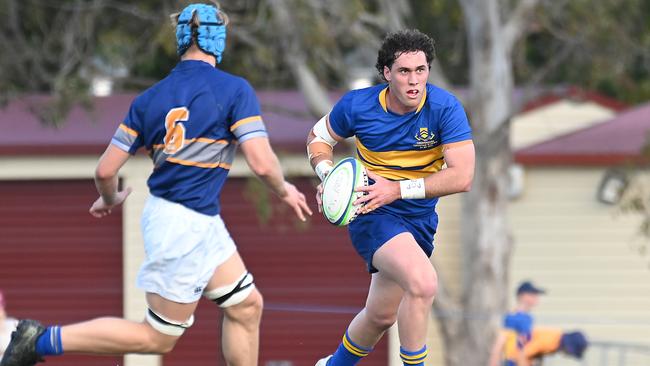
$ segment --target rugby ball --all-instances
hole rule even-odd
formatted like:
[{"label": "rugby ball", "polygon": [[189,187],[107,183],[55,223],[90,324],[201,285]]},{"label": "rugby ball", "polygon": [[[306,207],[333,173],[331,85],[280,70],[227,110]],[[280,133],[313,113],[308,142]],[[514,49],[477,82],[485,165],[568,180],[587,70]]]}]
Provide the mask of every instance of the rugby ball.
[{"label": "rugby ball", "polygon": [[343,226],[347,225],[357,217],[357,209],[362,205],[353,205],[353,202],[363,195],[363,192],[354,192],[355,188],[368,185],[368,179],[366,169],[360,161],[352,157],[348,157],[338,162],[332,169],[325,179],[322,186],[323,190],[322,197],[322,210],[325,217],[330,223],[339,226]]}]

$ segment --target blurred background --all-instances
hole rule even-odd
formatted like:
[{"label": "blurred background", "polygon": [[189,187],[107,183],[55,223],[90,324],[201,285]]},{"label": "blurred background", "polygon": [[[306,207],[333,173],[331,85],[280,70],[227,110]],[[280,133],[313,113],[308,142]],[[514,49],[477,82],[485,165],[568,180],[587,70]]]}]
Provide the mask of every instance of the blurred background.
[{"label": "blurred background", "polygon": [[[531,280],[548,290],[533,313],[536,325],[583,331],[592,343],[580,362],[557,354],[547,358],[543,365],[641,366],[650,364],[650,205],[650,181],[646,173],[650,124],[650,2],[640,0],[225,0],[220,5],[230,17],[226,52],[219,68],[247,78],[256,89],[271,140],[291,181],[309,194],[313,210],[316,181],[305,156],[305,137],[312,126],[346,91],[380,82],[374,66],[381,39],[390,31],[415,27],[436,39],[437,56],[429,81],[451,91],[463,101],[472,125],[478,160],[472,192],[443,198],[439,204],[440,221],[433,260],[441,281],[431,320],[427,366],[485,365],[503,314],[514,305],[514,290],[521,280]],[[0,253],[0,284],[9,317],[32,317],[48,323],[67,323],[107,314],[141,321],[146,307],[143,294],[133,285],[143,254],[139,225],[151,164],[146,154],[138,154],[122,170],[122,182],[136,189],[123,207],[99,222],[86,213],[97,195],[92,180],[95,164],[136,95],[166,75],[178,61],[170,15],[190,2],[166,0],[0,0]],[[317,214],[306,224],[298,224],[249,172],[243,160],[237,159],[222,195],[224,219],[265,298],[260,361],[262,366],[308,366],[335,349],[348,322],[363,305],[369,280],[363,264],[350,245],[346,230],[333,227]],[[91,357],[77,356],[48,360],[49,365],[224,365],[219,346],[220,312],[211,304],[200,304],[196,322],[170,354],[163,356]],[[362,364],[367,365],[400,365],[393,331]],[[341,157],[354,154],[354,149],[336,148]]]}]

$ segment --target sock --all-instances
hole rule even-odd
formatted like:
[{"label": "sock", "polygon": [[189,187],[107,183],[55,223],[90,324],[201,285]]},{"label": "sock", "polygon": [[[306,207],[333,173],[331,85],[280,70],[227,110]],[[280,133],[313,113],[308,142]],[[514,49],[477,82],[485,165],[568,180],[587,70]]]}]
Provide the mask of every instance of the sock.
[{"label": "sock", "polygon": [[327,366],[354,366],[364,357],[368,355],[373,349],[367,349],[356,344],[351,340],[347,331],[344,335],[341,343],[334,354],[327,362]]},{"label": "sock", "polygon": [[407,350],[400,346],[400,356],[403,362],[403,366],[424,366],[424,361],[428,353],[426,345],[419,350],[414,352],[412,352]]},{"label": "sock", "polygon": [[36,346],[36,352],[41,356],[59,355],[63,354],[62,342],[61,337],[61,330],[60,326],[51,326],[37,339]]}]

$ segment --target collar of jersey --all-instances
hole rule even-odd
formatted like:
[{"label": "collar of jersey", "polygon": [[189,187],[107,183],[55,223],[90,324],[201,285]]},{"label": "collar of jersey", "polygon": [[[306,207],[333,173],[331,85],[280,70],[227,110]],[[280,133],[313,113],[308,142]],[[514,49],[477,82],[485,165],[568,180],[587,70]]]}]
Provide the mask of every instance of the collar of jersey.
[{"label": "collar of jersey", "polygon": [[208,67],[212,68],[212,65],[204,61],[196,60],[182,60],[184,61],[180,61],[177,65],[177,68],[182,69],[187,69],[191,68],[208,66]]},{"label": "collar of jersey", "polygon": [[[389,87],[385,87],[379,94],[378,99],[379,97],[379,102],[382,107],[384,111],[388,113],[387,102],[387,94]],[[416,113],[420,112],[424,105],[426,101],[427,95],[427,90],[426,85],[424,89],[424,94],[415,112]]]}]

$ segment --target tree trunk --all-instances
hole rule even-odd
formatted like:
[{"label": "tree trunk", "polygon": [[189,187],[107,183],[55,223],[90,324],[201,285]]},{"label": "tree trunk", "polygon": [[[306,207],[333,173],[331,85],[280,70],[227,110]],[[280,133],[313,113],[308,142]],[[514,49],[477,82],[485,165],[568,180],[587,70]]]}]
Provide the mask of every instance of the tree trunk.
[{"label": "tree trunk", "polygon": [[[500,318],[506,308],[509,265],[513,245],[507,223],[507,204],[508,170],[511,160],[509,141],[509,121],[512,111],[511,99],[514,85],[511,52],[514,43],[523,33],[525,19],[536,4],[536,0],[521,0],[507,23],[502,24],[498,0],[460,0],[466,21],[470,63],[470,91],[467,101],[470,120],[472,124],[477,160],[472,190],[464,196],[462,212],[462,244],[463,266],[462,293],[460,301],[462,317],[442,317],[440,325],[444,341],[447,366],[486,365]],[[449,309],[438,309],[438,312],[449,312]]]}]

